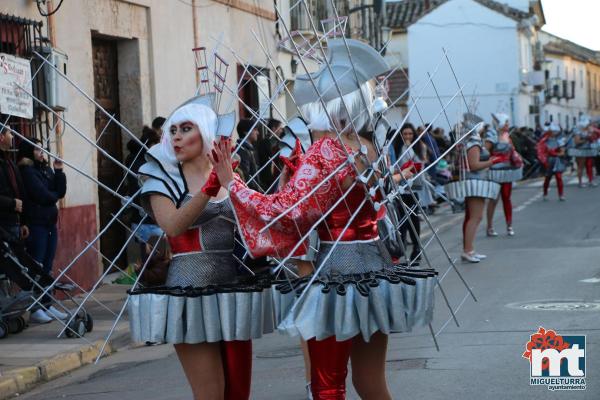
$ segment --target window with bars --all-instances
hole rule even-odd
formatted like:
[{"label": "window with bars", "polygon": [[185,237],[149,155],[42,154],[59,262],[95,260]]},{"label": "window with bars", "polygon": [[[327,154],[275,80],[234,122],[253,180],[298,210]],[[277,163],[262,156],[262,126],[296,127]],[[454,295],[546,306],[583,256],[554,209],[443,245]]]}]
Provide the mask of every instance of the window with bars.
[{"label": "window with bars", "polygon": [[295,3],[295,5],[290,11],[291,31],[313,32],[313,25],[320,34],[322,30],[326,31],[332,28],[330,21],[323,28],[321,21],[333,18],[336,14],[337,9],[337,16],[347,16],[348,20],[345,34],[352,38],[361,39],[369,43],[378,50],[384,45],[381,28],[385,23],[381,10],[385,3],[380,0],[335,0],[335,10],[329,1],[315,0],[306,0],[307,8],[301,2]]},{"label": "window with bars", "polygon": [[[295,3],[295,5],[290,11],[291,31],[312,31],[311,19],[317,31],[322,31],[321,21],[330,18],[331,18],[336,14],[329,2],[317,0],[307,0],[307,8],[301,2]],[[336,0],[336,7],[338,15],[345,16],[348,14],[348,1],[344,1]],[[332,28],[325,26],[326,30]],[[308,8],[309,13],[305,9]]]},{"label": "window with bars", "polygon": [[[41,68],[41,63],[35,55],[33,51],[39,51],[48,40],[42,35],[42,22],[0,13],[0,52],[22,58],[30,60],[33,80],[32,85],[33,94],[40,99],[45,98],[45,83],[43,70],[36,73]],[[0,121],[25,136],[38,138],[47,146],[49,141],[51,128],[48,113],[33,101],[33,119],[27,119],[0,113]],[[17,145],[20,140],[16,139]]]}]

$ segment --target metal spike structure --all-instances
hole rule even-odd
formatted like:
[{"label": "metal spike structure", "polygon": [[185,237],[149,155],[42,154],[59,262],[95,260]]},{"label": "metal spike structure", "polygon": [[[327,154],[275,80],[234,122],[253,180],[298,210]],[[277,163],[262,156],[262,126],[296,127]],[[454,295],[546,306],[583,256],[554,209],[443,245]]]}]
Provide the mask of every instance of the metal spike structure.
[{"label": "metal spike structure", "polygon": [[[456,267],[453,260],[449,256],[438,235],[436,230],[434,230],[427,216],[423,213],[427,222],[429,227],[432,228],[433,235],[438,241],[438,242],[443,249],[452,267],[456,272],[459,276],[462,282],[464,283],[467,290],[467,297],[470,296],[476,301],[476,299],[473,293],[468,285]],[[446,295],[445,295],[441,286],[441,280],[439,280],[438,283],[440,289],[447,304],[450,309],[451,315],[451,319],[453,319],[458,326],[458,321],[456,318],[455,314],[449,304]],[[312,58],[314,59],[313,54],[311,51],[302,52],[299,46],[295,46],[295,54],[302,60],[303,54],[307,54]],[[423,244],[419,243],[421,251],[429,266],[432,267],[431,263],[429,259],[425,253],[425,249],[428,245],[423,246]],[[287,40],[291,42],[293,41],[294,32],[290,33],[284,23],[284,28],[288,33],[289,36]],[[434,339],[435,341],[435,336],[439,335],[444,328],[448,324],[444,324],[444,326],[439,330],[437,334],[434,335]],[[315,226],[320,223],[325,219],[326,215],[324,215],[315,225]],[[466,137],[472,132],[468,132],[460,138],[461,140]],[[414,199],[416,199],[412,190],[408,187],[409,192],[410,192]],[[314,24],[312,24],[315,35],[318,37],[318,33],[314,27]],[[280,261],[280,265],[289,259],[289,256],[284,259],[284,260]],[[409,219],[410,229],[414,230],[415,229]],[[408,215],[409,212],[406,209],[404,204],[402,204],[406,214]],[[427,132],[430,128],[432,124],[430,124],[422,135]],[[456,146],[461,141],[457,140],[452,147]],[[445,108],[442,104],[442,111],[445,115]],[[302,1],[303,7],[307,7],[306,3]],[[433,83],[431,75],[429,78],[429,82]],[[464,304],[464,300],[463,300],[458,307],[462,306]],[[462,96],[462,88],[460,88],[458,94],[460,93]],[[301,240],[306,239],[307,235],[304,235]],[[320,41],[318,40],[317,42],[320,47]],[[447,274],[447,273],[443,275],[442,280]],[[321,47],[321,51],[324,53],[322,46]],[[419,205],[418,200],[416,203],[418,207]],[[340,139],[339,136],[339,132],[335,132],[338,133],[338,139]],[[319,271],[317,271],[314,276],[316,276]],[[440,158],[446,155],[446,154],[440,156]],[[430,328],[433,335],[433,329]],[[346,194],[350,191],[347,189]],[[304,47],[306,47],[306,43],[304,43]],[[341,202],[342,198],[337,202]],[[414,210],[410,210],[410,212],[414,212]],[[352,218],[348,224],[349,225],[352,220]],[[435,164],[436,159],[432,164]],[[450,63],[449,59],[446,60]],[[398,130],[395,134],[398,134]],[[325,26],[324,22],[322,25]],[[268,226],[264,228],[265,230]],[[332,30],[335,31],[335,28]],[[273,221],[271,224],[275,222]],[[415,104],[416,107],[416,101]]]},{"label": "metal spike structure", "polygon": [[[412,104],[401,122],[388,139],[387,144],[378,156],[375,163],[381,171],[381,177],[371,189],[365,187],[365,198],[358,210],[367,202],[371,202],[376,209],[387,206],[391,201],[401,205],[404,217],[393,219],[394,231],[399,231],[400,226],[406,223],[418,239],[419,235],[409,216],[417,212],[421,214],[432,235],[431,239],[425,242],[417,239],[420,252],[428,268],[440,270],[440,266],[429,256],[431,246],[436,243],[444,254],[448,266],[435,281],[451,317],[436,330],[430,323],[429,329],[434,341],[435,346],[439,349],[437,338],[452,320],[458,326],[457,313],[469,297],[476,299],[470,287],[458,269],[429,218],[422,208],[412,189],[410,184],[393,184],[391,190],[385,189],[383,182],[391,176],[400,159],[428,132],[434,122],[443,115],[451,128],[446,110],[459,96],[467,104],[462,91],[463,87],[454,73],[448,54],[444,51],[440,61],[416,96],[411,96]],[[66,279],[74,283],[68,272],[85,253],[92,252],[107,260],[109,267],[93,285],[91,290],[83,291],[82,299],[77,310],[69,312],[70,318],[63,325],[58,337],[71,329],[70,324],[83,306],[89,301],[100,302],[94,296],[94,292],[109,273],[114,271],[116,262],[136,235],[136,229],[129,230],[120,219],[125,210],[130,207],[135,207],[145,215],[145,210],[133,203],[133,197],[129,198],[119,193],[120,188],[127,176],[137,176],[130,168],[113,157],[95,141],[89,139],[87,135],[64,116],[55,112],[32,93],[21,87],[35,102],[52,113],[57,122],[61,122],[85,142],[91,151],[102,154],[124,172],[118,188],[110,188],[75,164],[43,147],[32,142],[23,134],[8,126],[6,119],[0,128],[8,129],[16,136],[40,149],[51,157],[63,161],[65,165],[84,177],[122,202],[123,206],[99,232],[93,240],[89,241],[73,260],[65,266],[60,266],[54,285],[41,289],[43,294],[37,297],[36,304],[43,296],[51,293],[53,286]],[[398,156],[398,161],[394,164],[387,162],[387,151],[390,143],[400,135],[400,128],[415,111],[423,124],[417,104],[428,85],[436,89],[434,80],[440,66],[444,60],[450,66],[457,83],[457,92],[445,103],[435,92],[440,104],[440,110],[437,115],[420,135],[406,149],[404,154]],[[310,20],[310,25],[315,39],[311,42],[300,33],[290,31],[282,17],[280,22],[286,37],[279,43],[279,47],[291,52],[299,61],[301,66],[307,74],[312,71],[308,63],[320,63],[331,71],[331,67],[327,61],[327,50],[323,45],[329,38],[338,38],[343,40],[351,60],[350,50],[343,34],[346,30],[347,18],[338,16],[335,1],[330,4],[335,13],[329,19],[320,21],[321,31],[317,29],[318,22]],[[222,96],[230,97],[232,102],[238,102],[254,119],[254,127],[261,126],[266,133],[277,140],[281,140],[267,125],[262,115],[247,104],[239,96],[240,89],[245,85],[241,78],[235,87],[231,87],[227,84],[226,77],[229,64],[226,58],[214,52],[208,57],[206,46],[193,49],[200,78],[196,94],[216,93],[215,100],[217,108],[221,105]],[[356,160],[361,159],[369,164],[364,151],[357,155],[348,153],[346,149],[347,160],[320,183],[314,187],[310,193],[302,198],[278,218],[282,218],[304,200],[314,193],[340,170],[348,165],[353,167],[359,179],[345,190],[339,189],[343,194],[329,210],[321,210],[322,216],[314,223],[308,233],[299,231],[301,238],[290,253],[277,255],[276,275],[285,278],[295,277],[286,264],[296,249],[302,245],[317,226],[324,223],[327,217],[336,206],[345,204],[351,216],[341,233],[346,231],[356,216],[358,211],[351,211],[346,202],[346,196],[361,182],[367,182],[376,175],[374,168],[362,173],[356,166]],[[54,68],[58,78],[63,80],[79,94],[78,100],[89,103],[107,118],[108,122],[102,131],[106,130],[110,124],[115,124],[128,136],[139,143],[143,149],[147,149],[146,144],[141,142],[129,129],[119,122],[115,116],[107,111],[74,82],[51,64],[40,53],[35,53],[35,57],[41,60],[41,65],[47,64],[50,68]],[[120,224],[125,226],[127,233],[123,246],[115,257],[106,257],[96,245],[102,236],[115,224]],[[461,301],[453,305],[449,296],[442,286],[442,282],[452,269],[464,287],[465,293]],[[223,46],[236,62],[245,66],[243,75],[250,76],[249,81],[256,82],[257,77],[248,70],[250,64],[249,60],[244,60],[235,50],[220,39],[212,38],[218,46]],[[270,82],[274,89],[271,97],[266,92],[261,94],[269,99],[272,106],[278,96],[285,93],[294,101],[293,94],[280,76]],[[422,176],[440,160],[458,147],[472,131],[468,131],[458,137],[447,151],[431,161],[431,165],[422,170],[412,178],[404,181],[409,183]],[[127,300],[118,313],[114,313],[115,319],[98,359],[102,356],[104,348],[124,314],[127,304]],[[272,58],[256,34],[252,32],[256,43],[277,75],[276,62]],[[305,294],[320,272],[320,266],[312,276],[308,284],[292,308],[292,311]],[[416,204],[412,207],[404,203],[400,197],[400,193],[408,193]],[[307,1],[299,0],[291,7],[302,7],[310,17]],[[382,86],[400,66],[396,67],[379,81],[378,85]],[[270,168],[278,155],[274,155],[259,169]],[[362,98],[364,110],[370,121],[373,117],[367,106],[366,99]],[[383,193],[383,200],[379,202],[372,201],[372,195],[377,192]],[[403,92],[398,99],[387,99],[391,107],[407,94]],[[336,78],[332,87],[341,97],[342,93]],[[335,130],[335,134],[343,149],[342,132]],[[241,138],[234,153],[238,152],[243,142],[247,140],[247,136]],[[329,258],[338,242],[339,237],[326,256],[325,260]],[[281,111],[276,109],[284,124],[288,122]],[[418,270],[420,266],[408,261],[409,267]],[[139,275],[135,280],[133,288],[141,285]],[[279,219],[276,219],[263,228],[267,230]],[[317,86],[311,77],[311,84],[318,93]],[[145,270],[148,261],[142,266],[140,275]],[[265,193],[271,191],[272,187],[262,189]],[[358,141],[357,129],[352,129]],[[255,180],[257,175],[249,177],[249,181]],[[155,252],[157,246],[153,246],[151,254]],[[355,121],[349,121],[353,128]],[[302,112],[296,104],[297,112]],[[321,97],[320,102],[324,105],[324,101]],[[411,83],[410,88],[417,87]],[[346,107],[345,101],[341,104]],[[240,261],[244,264],[245,258]],[[253,272],[248,268],[249,273]]]}]

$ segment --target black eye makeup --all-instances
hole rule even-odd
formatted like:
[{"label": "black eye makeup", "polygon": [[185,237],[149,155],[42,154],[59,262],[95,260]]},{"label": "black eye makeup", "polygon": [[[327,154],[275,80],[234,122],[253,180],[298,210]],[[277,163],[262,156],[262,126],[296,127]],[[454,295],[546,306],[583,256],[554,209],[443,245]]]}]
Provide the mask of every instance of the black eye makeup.
[{"label": "black eye makeup", "polygon": [[193,130],[194,128],[194,124],[190,122],[182,122],[184,123],[180,124],[180,129],[183,134],[185,134]]},{"label": "black eye makeup", "polygon": [[179,125],[175,125],[171,126],[170,131],[169,129],[171,135],[173,136],[177,134],[178,130],[183,134],[185,134],[193,130],[194,128],[194,124],[190,122],[184,122]]}]

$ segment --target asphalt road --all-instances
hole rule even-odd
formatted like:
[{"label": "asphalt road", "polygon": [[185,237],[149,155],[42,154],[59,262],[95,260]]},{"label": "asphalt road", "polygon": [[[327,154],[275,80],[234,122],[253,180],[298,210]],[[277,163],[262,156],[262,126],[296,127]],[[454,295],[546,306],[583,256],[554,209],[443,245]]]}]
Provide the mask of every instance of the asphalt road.
[{"label": "asphalt road", "polygon": [[[566,188],[567,202],[558,202],[554,190],[546,203],[541,201],[540,181],[515,187],[513,198],[515,205],[514,225],[517,235],[511,238],[505,235],[501,207],[497,213],[497,230],[502,234],[496,238],[485,238],[482,230],[478,240],[478,251],[488,255],[488,259],[479,264],[457,264],[477,297],[477,302],[465,296],[466,290],[452,270],[443,279],[442,284],[454,307],[461,306],[458,311],[459,327],[448,321],[449,313],[438,294],[434,330],[441,333],[437,336],[441,349],[437,352],[427,329],[391,336],[388,363],[389,384],[396,399],[511,399],[600,399],[600,393],[600,317],[600,188],[578,189],[572,182]],[[118,399],[127,400],[192,399],[183,374],[170,345],[122,351],[96,365],[87,367],[38,388],[20,398],[31,400],[77,399],[96,400]],[[578,392],[552,392],[542,386],[529,386],[529,362],[521,356],[529,337],[541,326],[564,335],[587,335],[587,353],[586,360],[587,390]],[[303,363],[296,340],[275,334],[254,342],[255,358],[253,374],[253,400],[304,400]],[[436,216],[436,226],[442,226],[440,234],[452,258],[460,254],[460,215]],[[449,265],[438,245],[432,241],[428,253],[443,277]],[[576,301],[543,310],[533,302],[552,307],[552,302]],[[352,391],[348,399],[358,399]]]}]

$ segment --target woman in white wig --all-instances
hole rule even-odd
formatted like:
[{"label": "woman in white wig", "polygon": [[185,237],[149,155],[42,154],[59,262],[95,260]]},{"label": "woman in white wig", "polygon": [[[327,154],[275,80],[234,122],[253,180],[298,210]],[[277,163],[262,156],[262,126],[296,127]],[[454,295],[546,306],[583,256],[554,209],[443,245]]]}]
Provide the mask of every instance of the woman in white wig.
[{"label": "woman in white wig", "polygon": [[164,286],[136,288],[130,292],[129,311],[132,336],[135,341],[164,342],[173,344],[191,387],[195,400],[211,399],[249,400],[250,392],[252,346],[250,341],[273,329],[270,307],[272,303],[268,282],[245,281],[238,271],[238,266],[233,255],[235,221],[226,190],[222,189],[215,174],[211,174],[211,166],[207,154],[211,151],[216,135],[229,136],[236,120],[233,114],[219,115],[214,111],[214,94],[194,98],[175,110],[164,124],[161,142],[147,152],[147,162],[138,171],[143,176],[142,203],[166,234],[173,254]]},{"label": "woman in white wig", "polygon": [[594,181],[593,169],[594,157],[598,156],[600,149],[600,131],[592,125],[590,118],[583,114],[579,119],[577,126],[574,133],[574,142],[575,146],[568,149],[568,155],[576,159],[579,187],[583,187],[587,186],[583,182],[583,173],[585,169],[590,186],[598,186]]},{"label": "woman in white wig", "polygon": [[496,130],[490,129],[484,133],[484,142],[487,149],[492,155],[501,155],[507,157],[505,162],[494,164],[489,171],[489,176],[491,180],[500,184],[500,195],[494,199],[489,199],[487,207],[487,236],[499,236],[493,227],[493,222],[496,206],[500,197],[502,201],[508,236],[514,236],[514,231],[512,221],[512,214],[513,208],[511,199],[513,183],[522,179],[523,163],[521,157],[516,151],[510,137],[510,133],[509,116],[501,113],[492,114]]},{"label": "woman in white wig", "polygon": [[251,190],[240,179],[235,179],[229,162],[230,152],[226,144],[220,144],[215,151],[213,162],[221,183],[228,188],[241,234],[252,256],[297,256],[305,253],[308,234],[316,224],[320,242],[315,275],[283,282],[274,290],[276,315],[280,319],[279,329],[293,335],[299,335],[308,342],[311,364],[311,380],[314,399],[345,399],[345,384],[348,360],[352,360],[353,384],[362,399],[390,400],[391,396],[385,378],[387,336],[390,332],[411,330],[411,326],[429,324],[433,310],[433,290],[434,270],[409,271],[393,265],[390,257],[378,234],[377,221],[385,208],[380,204],[372,167],[377,156],[372,142],[360,136],[370,119],[372,92],[368,81],[390,69],[382,57],[372,48],[361,42],[347,39],[353,62],[349,62],[344,39],[328,40],[329,65],[335,75],[335,79],[325,66],[312,75],[318,91],[314,90],[308,76],[297,77],[294,91],[295,101],[302,106],[305,121],[318,139],[309,148],[289,182],[277,194],[265,195]]}]

